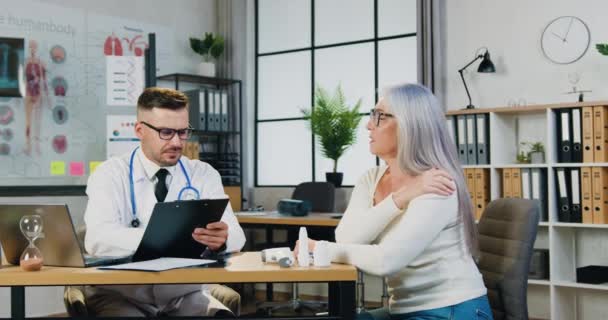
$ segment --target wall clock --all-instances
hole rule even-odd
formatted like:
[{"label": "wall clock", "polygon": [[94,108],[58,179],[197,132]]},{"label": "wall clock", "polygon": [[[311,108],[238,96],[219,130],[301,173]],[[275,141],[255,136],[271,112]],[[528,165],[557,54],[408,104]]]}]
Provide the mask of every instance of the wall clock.
[{"label": "wall clock", "polygon": [[584,21],[577,17],[573,16],[561,16],[549,22],[543,31],[541,37],[541,46],[544,56],[556,64],[569,64],[577,61],[585,54],[589,47],[590,43],[590,32],[588,27]]}]

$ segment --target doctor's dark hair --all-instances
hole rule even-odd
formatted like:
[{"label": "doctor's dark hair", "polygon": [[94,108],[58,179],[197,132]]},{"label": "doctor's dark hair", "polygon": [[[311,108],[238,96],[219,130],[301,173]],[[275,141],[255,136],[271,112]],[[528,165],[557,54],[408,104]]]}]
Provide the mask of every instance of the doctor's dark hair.
[{"label": "doctor's dark hair", "polygon": [[459,220],[463,223],[465,243],[470,255],[477,258],[478,256],[477,230],[474,220],[472,203],[470,199],[462,169],[457,154],[455,145],[448,132],[444,113],[437,99],[430,90],[423,86],[415,84],[402,84],[387,88],[384,95],[388,108],[395,117],[398,128],[397,138],[398,142],[397,160],[401,170],[416,175],[433,168],[438,168],[447,171],[453,179],[456,185],[458,202],[458,212]]},{"label": "doctor's dark hair", "polygon": [[138,98],[137,107],[138,111],[147,111],[156,108],[175,110],[179,110],[188,107],[188,99],[186,95],[179,91],[173,89],[156,87],[149,87],[151,88],[146,88]]}]

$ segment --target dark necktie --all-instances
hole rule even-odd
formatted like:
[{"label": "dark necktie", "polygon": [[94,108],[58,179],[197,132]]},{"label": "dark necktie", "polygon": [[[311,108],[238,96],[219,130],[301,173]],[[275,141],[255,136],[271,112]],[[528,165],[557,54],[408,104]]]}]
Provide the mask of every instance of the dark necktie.
[{"label": "dark necktie", "polygon": [[158,181],[155,188],[155,195],[157,199],[158,202],[163,202],[165,199],[168,192],[168,190],[166,184],[166,176],[168,175],[168,171],[166,169],[160,168],[155,175],[158,179]]}]

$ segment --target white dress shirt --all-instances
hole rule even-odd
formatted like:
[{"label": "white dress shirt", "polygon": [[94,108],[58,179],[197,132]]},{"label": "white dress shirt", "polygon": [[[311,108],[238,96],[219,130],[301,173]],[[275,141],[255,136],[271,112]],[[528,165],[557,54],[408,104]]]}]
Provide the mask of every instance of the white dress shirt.
[{"label": "white dress shirt", "polygon": [[[132,228],[131,223],[134,218],[132,213],[129,164],[131,152],[108,160],[101,164],[89,178],[87,185],[88,202],[84,218],[87,229],[85,237],[85,248],[91,255],[117,256],[133,254],[138,247],[157,201],[154,192],[157,179],[155,175],[160,167],[148,159],[139,147],[135,154],[133,165],[133,175],[136,215],[140,222],[139,228]],[[191,160],[182,155],[181,160],[193,187],[199,191],[201,199],[227,198],[218,172],[208,164],[197,160]],[[201,286],[183,285],[173,285],[169,286],[155,286],[151,289],[146,286],[112,286],[106,288],[115,290],[132,299],[142,303],[161,304],[181,295],[200,290]],[[245,235],[234,214],[229,203],[221,220],[228,225],[228,238],[226,244],[226,252],[236,252],[241,250],[245,243]],[[168,191],[165,201],[176,201],[180,190],[187,186],[187,179],[178,163],[177,164],[171,167],[165,167],[169,172],[166,181]],[[166,288],[159,292],[160,288]]]},{"label": "white dress shirt", "polygon": [[[157,202],[154,192],[157,178],[154,176],[160,167],[145,157],[140,147],[136,152],[133,165],[134,192],[136,205],[136,215],[140,222],[140,227],[132,228],[131,223],[133,219],[129,177],[129,170],[130,152],[119,157],[112,158],[101,164],[89,178],[86,191],[88,198],[88,202],[84,218],[87,229],[85,240],[85,247],[88,253],[93,255],[116,256],[125,255],[134,253],[142,238],[154,207]],[[201,199],[226,198],[219,173],[208,164],[197,160],[190,160],[182,155],[181,160],[191,181],[192,186],[199,191]],[[228,225],[228,239],[226,243],[226,252],[234,252],[241,250],[245,243],[245,235],[236,218],[229,203],[221,220]],[[169,172],[166,181],[168,191],[165,201],[176,201],[180,190],[187,186],[186,177],[178,164],[171,167],[165,167]]]},{"label": "white dress shirt", "polygon": [[329,243],[332,261],[352,264],[367,273],[387,278],[390,296],[389,307],[391,313],[400,314],[449,306],[485,295],[486,289],[483,280],[465,243],[463,224],[458,215],[458,198],[456,193],[449,196],[426,194],[412,199],[405,210],[398,209],[390,195],[375,205],[373,201],[376,187],[388,167],[382,166],[370,170],[359,180],[354,189],[347,209],[335,231],[336,243]]}]

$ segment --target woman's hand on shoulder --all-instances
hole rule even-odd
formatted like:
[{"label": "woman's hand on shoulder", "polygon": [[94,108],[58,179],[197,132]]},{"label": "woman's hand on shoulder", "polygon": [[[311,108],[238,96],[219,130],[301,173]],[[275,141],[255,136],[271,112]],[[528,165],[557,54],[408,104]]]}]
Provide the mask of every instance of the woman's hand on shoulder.
[{"label": "woman's hand on shoulder", "polygon": [[413,183],[402,187],[393,193],[392,196],[394,202],[400,209],[404,209],[409,201],[421,195],[430,193],[445,196],[451,195],[456,189],[456,187],[451,176],[445,171],[440,169],[432,169],[426,171],[414,178]]}]

